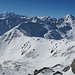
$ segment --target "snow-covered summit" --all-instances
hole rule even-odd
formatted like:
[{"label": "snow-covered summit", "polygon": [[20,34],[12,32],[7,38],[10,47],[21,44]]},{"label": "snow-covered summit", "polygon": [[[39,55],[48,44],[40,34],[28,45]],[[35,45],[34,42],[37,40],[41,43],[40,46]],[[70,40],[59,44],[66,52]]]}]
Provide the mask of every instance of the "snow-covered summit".
[{"label": "snow-covered summit", "polygon": [[63,21],[68,22],[73,22],[71,21],[75,20],[75,17],[73,15],[69,14],[63,17],[58,19],[59,22],[65,22]]},{"label": "snow-covered summit", "polygon": [[7,18],[11,16],[14,16],[15,14],[16,13],[5,11],[1,14],[0,13],[0,18]]},{"label": "snow-covered summit", "polygon": [[4,11],[3,14],[8,15],[14,15],[16,13],[12,12]]},{"label": "snow-covered summit", "polygon": [[75,20],[75,17],[73,15],[69,14],[67,15],[63,18],[67,21],[71,21]]}]

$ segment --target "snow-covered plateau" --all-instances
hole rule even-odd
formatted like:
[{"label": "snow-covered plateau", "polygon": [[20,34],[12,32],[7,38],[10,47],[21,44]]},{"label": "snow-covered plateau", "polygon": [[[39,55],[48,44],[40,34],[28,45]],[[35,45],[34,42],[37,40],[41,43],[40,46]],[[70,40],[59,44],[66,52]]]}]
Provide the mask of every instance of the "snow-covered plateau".
[{"label": "snow-covered plateau", "polygon": [[75,75],[75,40],[75,17],[70,14],[67,15],[61,18],[57,19],[53,17],[48,16],[40,17],[28,17],[23,15],[19,15],[12,12],[2,12],[4,13],[0,14],[0,75]]}]

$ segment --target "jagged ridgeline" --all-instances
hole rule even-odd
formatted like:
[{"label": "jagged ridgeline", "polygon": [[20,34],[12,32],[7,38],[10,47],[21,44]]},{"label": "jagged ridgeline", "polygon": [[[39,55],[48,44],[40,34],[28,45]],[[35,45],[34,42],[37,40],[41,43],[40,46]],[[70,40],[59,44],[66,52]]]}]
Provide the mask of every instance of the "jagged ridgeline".
[{"label": "jagged ridgeline", "polygon": [[74,34],[75,30],[74,32],[75,27],[74,23],[75,25],[75,17],[70,14],[62,18],[57,19],[53,17],[48,16],[40,17],[35,16],[37,17],[29,17],[21,15],[16,14],[12,12],[2,12],[4,13],[0,14],[0,37],[2,35],[11,29],[15,27],[20,30],[23,30],[25,33],[25,35],[35,37],[41,37],[49,39],[54,39],[59,40],[65,38],[70,39],[74,39]]}]

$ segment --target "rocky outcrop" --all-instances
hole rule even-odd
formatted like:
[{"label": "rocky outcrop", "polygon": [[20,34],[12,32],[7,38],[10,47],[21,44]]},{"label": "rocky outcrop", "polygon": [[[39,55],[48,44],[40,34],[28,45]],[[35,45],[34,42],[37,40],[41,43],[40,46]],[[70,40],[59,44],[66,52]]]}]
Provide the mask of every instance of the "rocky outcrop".
[{"label": "rocky outcrop", "polygon": [[58,71],[53,74],[54,75],[62,75],[64,74]]},{"label": "rocky outcrop", "polygon": [[72,71],[75,75],[75,59],[74,59],[71,65]]},{"label": "rocky outcrop", "polygon": [[70,66],[68,66],[66,67],[61,71],[67,72],[70,68]]},{"label": "rocky outcrop", "polygon": [[55,72],[53,70],[48,67],[43,67],[43,68],[39,70],[35,70],[34,73],[34,75],[37,75],[39,73],[43,73],[47,71]]}]

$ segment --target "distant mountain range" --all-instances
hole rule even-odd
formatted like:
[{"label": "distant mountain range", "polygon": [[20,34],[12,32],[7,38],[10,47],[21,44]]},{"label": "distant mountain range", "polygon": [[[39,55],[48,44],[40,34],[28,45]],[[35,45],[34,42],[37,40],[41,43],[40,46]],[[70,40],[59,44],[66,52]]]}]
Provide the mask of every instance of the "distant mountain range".
[{"label": "distant mountain range", "polygon": [[48,16],[40,17],[34,16],[36,17],[28,17],[23,15],[19,15],[12,12],[2,12],[4,13],[0,14],[0,75],[59,75],[75,75],[75,59],[74,54],[75,56],[75,17],[73,15],[69,14],[61,18],[57,19],[53,17]]},{"label": "distant mountain range", "polygon": [[73,35],[75,26],[74,27],[75,21],[75,17],[70,14],[65,16],[65,17],[57,19],[55,18],[53,18],[49,16],[45,17],[47,16],[41,17],[29,17],[21,15],[16,14],[12,12],[5,12],[1,14],[0,15],[0,35],[2,35],[6,32],[15,27],[18,26],[17,29],[24,30],[26,34],[27,35],[37,37],[42,37],[50,39],[58,39],[56,40],[64,38],[73,39],[75,39],[73,37],[75,36]]}]

